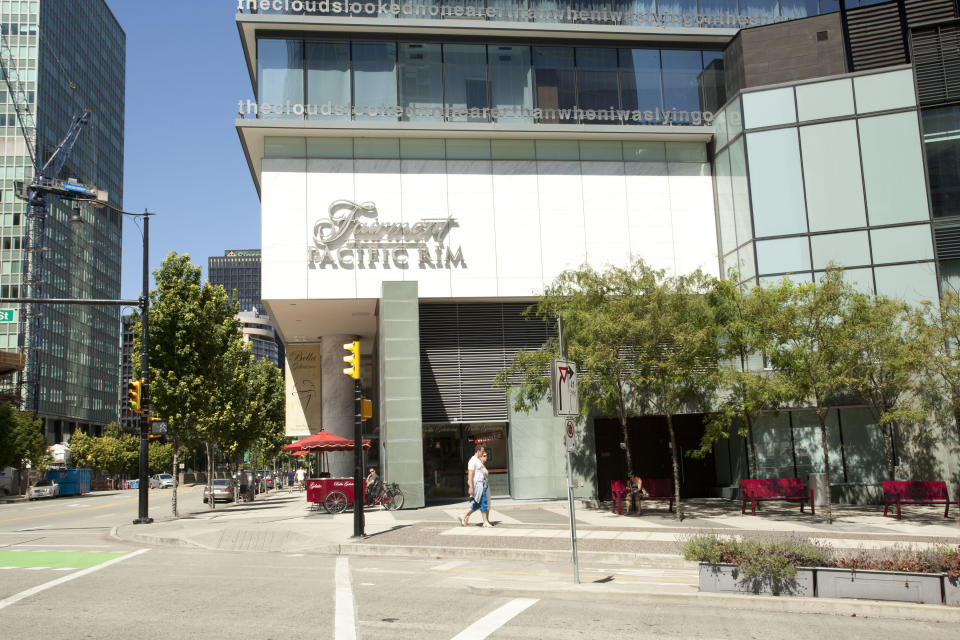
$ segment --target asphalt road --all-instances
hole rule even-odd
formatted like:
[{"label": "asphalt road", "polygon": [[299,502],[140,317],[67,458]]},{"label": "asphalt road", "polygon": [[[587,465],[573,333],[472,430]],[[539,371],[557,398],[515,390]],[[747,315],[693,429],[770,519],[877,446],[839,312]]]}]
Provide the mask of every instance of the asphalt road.
[{"label": "asphalt road", "polygon": [[[748,596],[730,603],[710,604],[690,598],[686,604],[636,594],[611,596],[608,592],[590,589],[589,582],[641,581],[655,593],[687,588],[667,570],[618,570],[607,567],[580,567],[586,590],[537,591],[537,585],[571,581],[570,566],[557,563],[387,558],[358,558],[272,553],[244,553],[132,545],[111,538],[109,530],[136,517],[135,491],[0,506],[0,636],[7,638],[250,638],[263,639],[318,638],[338,640],[408,638],[475,640],[486,638],[706,638],[821,639],[825,637],[874,638],[956,638],[954,624],[758,610]],[[152,491],[153,509],[166,514],[169,492]],[[182,494],[186,507],[199,508],[202,493],[187,490]],[[527,586],[527,596],[503,589],[507,584]]]}]

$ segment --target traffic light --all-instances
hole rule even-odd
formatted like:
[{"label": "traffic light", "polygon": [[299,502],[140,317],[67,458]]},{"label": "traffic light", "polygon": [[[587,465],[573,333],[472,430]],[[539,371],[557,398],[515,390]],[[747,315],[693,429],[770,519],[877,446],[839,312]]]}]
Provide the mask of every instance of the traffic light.
[{"label": "traffic light", "polygon": [[144,381],[141,379],[128,382],[128,404],[129,408],[135,411],[139,411],[141,406],[140,399],[142,386]]},{"label": "traffic light", "polygon": [[373,413],[372,404],[372,400],[365,398],[361,398],[361,420],[365,421],[372,418]]},{"label": "traffic light", "polygon": [[360,378],[360,366],[359,341],[352,341],[354,342],[344,344],[343,348],[348,351],[350,355],[344,356],[342,360],[352,366],[343,369],[344,374],[348,375],[357,380]]}]

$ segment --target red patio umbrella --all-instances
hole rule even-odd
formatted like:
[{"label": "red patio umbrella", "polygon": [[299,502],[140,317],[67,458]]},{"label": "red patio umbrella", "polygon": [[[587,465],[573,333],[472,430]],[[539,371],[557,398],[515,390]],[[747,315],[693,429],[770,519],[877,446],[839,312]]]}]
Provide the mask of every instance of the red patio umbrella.
[{"label": "red patio umbrella", "polygon": [[[320,431],[294,444],[298,444],[300,449],[311,451],[321,451],[325,452],[334,451],[352,451],[354,448],[354,441],[325,431]],[[371,440],[362,440],[362,448],[367,450],[371,447]]]}]

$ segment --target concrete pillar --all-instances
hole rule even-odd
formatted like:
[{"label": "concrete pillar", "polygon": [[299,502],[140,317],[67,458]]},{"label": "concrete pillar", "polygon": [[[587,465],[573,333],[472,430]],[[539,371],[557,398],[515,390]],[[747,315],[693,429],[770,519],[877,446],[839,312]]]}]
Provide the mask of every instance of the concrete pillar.
[{"label": "concrete pillar", "polygon": [[424,506],[422,421],[420,379],[419,306],[417,281],[383,282],[378,321],[379,395],[378,393],[381,438],[381,474],[386,481],[398,483],[405,493],[404,509]]},{"label": "concrete pillar", "polygon": [[[324,431],[353,440],[354,434],[354,380],[342,372],[347,365],[342,359],[347,352],[343,349],[343,345],[354,340],[356,336],[343,334],[322,336],[321,353],[322,381],[321,387],[322,395],[322,424]],[[329,453],[326,457],[332,477],[353,477],[354,469],[354,459],[351,453]]]}]

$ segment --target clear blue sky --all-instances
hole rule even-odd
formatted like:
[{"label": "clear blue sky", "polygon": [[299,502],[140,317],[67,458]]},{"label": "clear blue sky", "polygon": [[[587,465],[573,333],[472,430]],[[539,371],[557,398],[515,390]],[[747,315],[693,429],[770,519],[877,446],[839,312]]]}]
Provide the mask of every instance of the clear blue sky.
[{"label": "clear blue sky", "polygon": [[[126,34],[126,86],[124,188],[123,208],[127,211],[155,211],[158,215],[150,220],[150,274],[170,251],[189,254],[194,264],[202,265],[205,278],[207,258],[227,250],[260,247],[259,202],[234,126],[237,100],[254,97],[235,24],[236,0],[106,0]],[[135,298],[141,292],[142,270],[141,237],[131,218],[124,218],[122,298]]]}]

